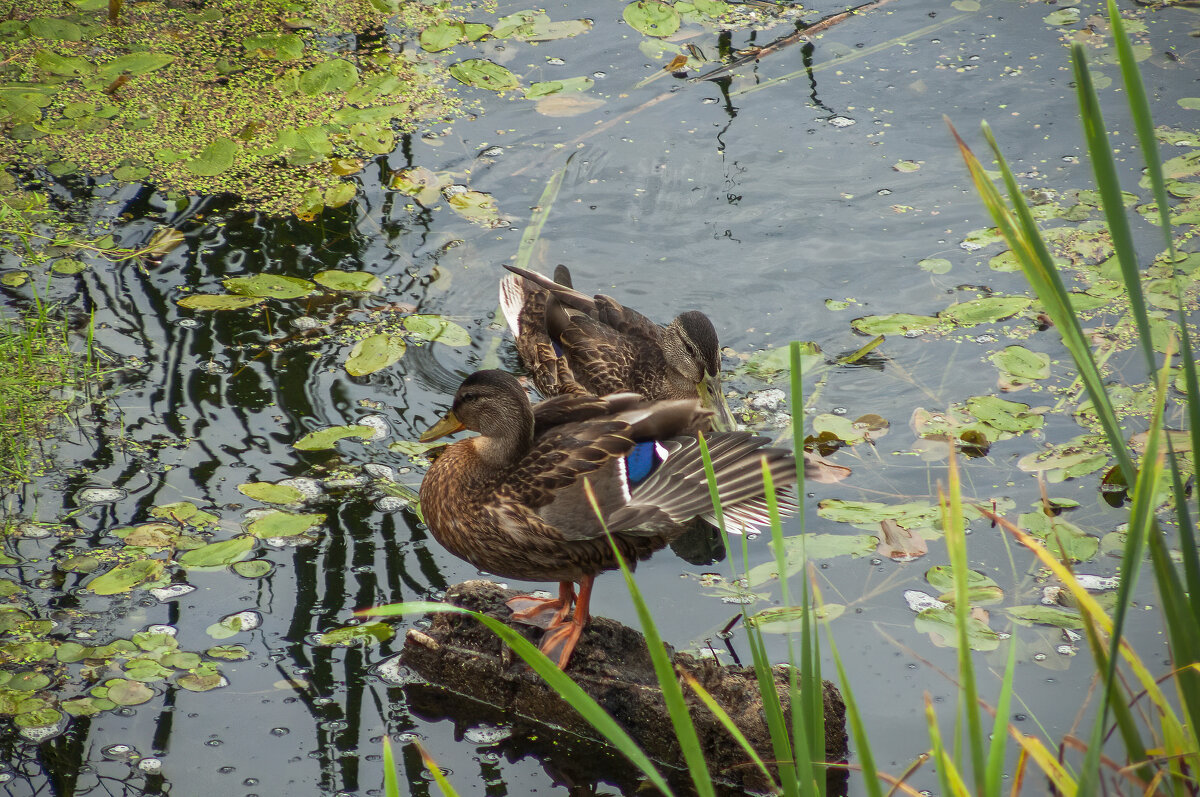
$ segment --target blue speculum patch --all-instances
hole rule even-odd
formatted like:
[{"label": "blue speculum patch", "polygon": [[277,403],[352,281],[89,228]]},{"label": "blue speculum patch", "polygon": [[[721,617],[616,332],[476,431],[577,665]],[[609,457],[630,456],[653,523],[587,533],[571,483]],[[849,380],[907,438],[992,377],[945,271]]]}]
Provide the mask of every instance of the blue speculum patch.
[{"label": "blue speculum patch", "polygon": [[634,448],[625,458],[627,478],[630,485],[636,484],[648,477],[661,462],[663,458],[656,442],[652,441],[636,443]]}]

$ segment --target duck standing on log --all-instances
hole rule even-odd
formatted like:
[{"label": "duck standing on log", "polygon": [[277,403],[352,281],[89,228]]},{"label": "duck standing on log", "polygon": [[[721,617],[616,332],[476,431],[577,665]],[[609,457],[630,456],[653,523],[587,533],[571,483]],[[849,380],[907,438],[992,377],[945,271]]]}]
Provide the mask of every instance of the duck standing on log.
[{"label": "duck standing on log", "polygon": [[[559,581],[558,598],[517,597],[508,602],[516,620],[547,628],[540,649],[564,669],[590,615],[590,599],[595,575],[618,566],[605,526],[629,567],[669,543],[695,517],[711,517],[712,505],[696,433],[709,427],[712,414],[695,398],[655,402],[629,392],[600,396],[577,394],[560,395],[533,406],[515,376],[488,369],[469,376],[457,390],[451,410],[420,439],[425,442],[466,429],[480,434],[451,444],[433,463],[420,486],[423,514],[435,538],[451,552],[487,572],[510,579]],[[795,460],[789,451],[766,447],[767,440],[747,432],[716,432],[706,436],[727,528],[736,531],[757,531],[769,522],[764,506],[763,461],[779,487],[795,482]],[[600,524],[584,486],[589,485],[605,522]]]}]

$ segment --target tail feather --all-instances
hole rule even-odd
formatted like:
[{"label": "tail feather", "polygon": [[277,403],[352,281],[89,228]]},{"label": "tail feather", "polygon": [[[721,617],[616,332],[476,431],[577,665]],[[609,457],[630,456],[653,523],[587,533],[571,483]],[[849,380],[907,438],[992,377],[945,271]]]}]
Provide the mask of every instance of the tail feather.
[{"label": "tail feather", "polygon": [[502,313],[514,338],[520,338],[520,316],[526,300],[525,280],[516,275],[509,275],[501,279],[499,286],[499,302]]}]

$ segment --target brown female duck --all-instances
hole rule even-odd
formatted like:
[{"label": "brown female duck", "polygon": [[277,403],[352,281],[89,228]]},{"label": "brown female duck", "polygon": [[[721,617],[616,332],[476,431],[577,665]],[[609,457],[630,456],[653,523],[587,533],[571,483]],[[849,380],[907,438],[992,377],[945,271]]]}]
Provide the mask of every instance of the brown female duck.
[{"label": "brown female duck", "polygon": [[588,393],[596,396],[631,390],[651,400],[673,400],[699,397],[704,405],[714,411],[713,428],[728,430],[735,427],[720,386],[720,347],[716,331],[708,317],[700,311],[685,311],[664,327],[605,295],[587,296],[572,289],[569,270],[560,265],[552,279],[520,267],[504,266],[515,274],[500,281],[500,306],[516,341],[517,351],[534,384],[544,396]]},{"label": "brown female duck", "polygon": [[[609,542],[583,487],[589,484],[616,546],[630,566],[666,545],[693,518],[710,514],[712,507],[696,435],[711,416],[695,399],[651,402],[631,393],[602,396],[559,396],[532,407],[516,378],[502,371],[480,371],[467,378],[457,390],[451,411],[420,439],[426,442],[467,428],[480,434],[452,444],[434,461],[420,488],[423,514],[435,538],[448,550],[481,569],[505,578],[559,581],[558,599],[515,598],[510,603],[516,619],[547,627],[541,649],[564,668],[587,620],[594,576],[618,565]],[[777,483],[795,482],[795,463],[789,451],[763,447],[767,441],[744,431],[712,434],[707,439],[727,523],[748,531],[764,524],[761,463],[765,460]]]}]

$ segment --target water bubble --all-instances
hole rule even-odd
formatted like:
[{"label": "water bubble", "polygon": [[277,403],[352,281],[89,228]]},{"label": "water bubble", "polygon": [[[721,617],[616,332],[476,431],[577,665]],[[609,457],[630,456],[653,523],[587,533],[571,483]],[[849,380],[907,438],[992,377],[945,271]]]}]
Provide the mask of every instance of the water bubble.
[{"label": "water bubble", "polygon": [[297,477],[281,480],[276,483],[280,486],[290,487],[302,493],[306,499],[313,499],[322,495],[324,491],[322,489],[319,482],[314,479],[303,477]]},{"label": "water bubble", "polygon": [[830,124],[838,128],[844,128],[856,124],[856,120],[845,116],[837,115],[825,120]]},{"label": "water bubble", "polygon": [[479,153],[479,157],[496,157],[502,155],[504,151],[503,147],[497,146],[493,146],[485,149]]},{"label": "water bubble", "polygon": [[46,526],[31,522],[22,522],[17,527],[16,531],[19,536],[29,539],[41,539],[46,538],[52,535],[51,529]]},{"label": "water bubble", "polygon": [[205,740],[204,745],[211,747],[218,747],[222,745],[223,741],[216,738]]},{"label": "water bubble", "polygon": [[566,61],[564,59],[557,57],[546,57],[546,64],[550,65],[558,66],[565,65]]},{"label": "water bubble", "polygon": [[373,433],[369,440],[376,441],[385,438],[389,432],[387,421],[383,416],[375,414],[361,417],[355,422],[359,425],[365,426],[372,429]]},{"label": "water bubble", "polygon": [[847,414],[848,410],[846,407],[839,407],[831,408],[830,412],[835,415],[843,415]]},{"label": "water bubble", "polygon": [[481,724],[468,729],[464,732],[463,737],[468,742],[478,745],[494,745],[510,737],[514,731],[510,728]]},{"label": "water bubble", "polygon": [[443,194],[448,197],[450,197],[467,193],[470,189],[466,186],[461,184],[453,184],[443,188]]},{"label": "water bubble", "polygon": [[205,362],[200,364],[199,369],[203,372],[213,374],[223,374],[228,372],[228,368],[224,364],[211,360]]},{"label": "water bubble", "polygon": [[283,727],[275,727],[270,730],[271,735],[278,737],[282,737],[287,735],[290,733],[290,729]]},{"label": "water bubble", "polygon": [[392,482],[396,482],[395,471],[391,466],[375,463],[368,463],[364,465],[364,471],[373,477]]},{"label": "water bubble", "polygon": [[101,749],[101,753],[104,757],[113,760],[128,760],[137,756],[136,750],[129,745],[120,743],[115,743]]},{"label": "water bubble", "polygon": [[748,605],[755,602],[758,599],[754,596],[746,594],[747,595],[735,595],[723,596],[721,599],[723,603],[738,605]]},{"label": "water bubble", "polygon": [[701,100],[702,104],[716,104],[720,102],[719,98],[711,97],[706,97]]},{"label": "water bubble", "polygon": [[160,602],[166,602],[173,600],[196,590],[194,586],[182,583],[170,585],[166,587],[156,588],[149,590],[150,594]]},{"label": "water bubble", "polygon": [[924,331],[917,329],[912,330],[906,330],[903,334],[904,337],[909,338],[917,338],[922,336]]},{"label": "water bubble", "polygon": [[200,324],[199,320],[192,318],[185,318],[177,320],[176,325],[182,328],[189,329],[199,328]]},{"label": "water bubble", "polygon": [[256,611],[250,610],[229,615],[222,619],[222,624],[233,627],[237,627],[244,631],[254,630],[262,624],[262,615]]},{"label": "water bubble", "polygon": [[147,774],[158,774],[162,768],[162,761],[157,758],[143,758],[138,763],[138,768],[143,772]]},{"label": "water bubble", "polygon": [[408,731],[395,734],[392,738],[393,741],[401,743],[408,743],[423,740],[424,736],[414,731]]},{"label": "water bubble", "polygon": [[376,500],[374,504],[375,508],[382,512],[393,512],[402,510],[410,506],[411,502],[403,498],[395,496],[383,496]]},{"label": "water bubble", "polygon": [[982,334],[972,339],[978,343],[993,343],[997,341],[997,336],[990,334]]},{"label": "water bubble", "polygon": [[715,586],[723,581],[723,575],[714,572],[700,573],[699,580],[700,585],[704,587],[711,587]]},{"label": "water bubble", "polygon": [[886,188],[882,188],[876,192],[878,196],[889,196],[893,193],[891,189]]},{"label": "water bubble", "polygon": [[607,77],[607,73],[603,71],[596,71],[592,73],[592,77],[596,79],[604,79]]},{"label": "water bubble", "polygon": [[410,683],[420,683],[425,681],[414,671],[402,662],[399,654],[382,662],[372,670],[373,674],[389,684],[396,685],[402,685]]},{"label": "water bubble", "polygon": [[299,316],[292,319],[290,323],[293,328],[302,331],[314,329],[324,326],[324,323],[319,319],[309,316]]},{"label": "water bubble", "polygon": [[146,632],[154,634],[162,634],[167,636],[174,637],[177,635],[177,629],[175,626],[164,624],[153,624],[146,627]]}]

